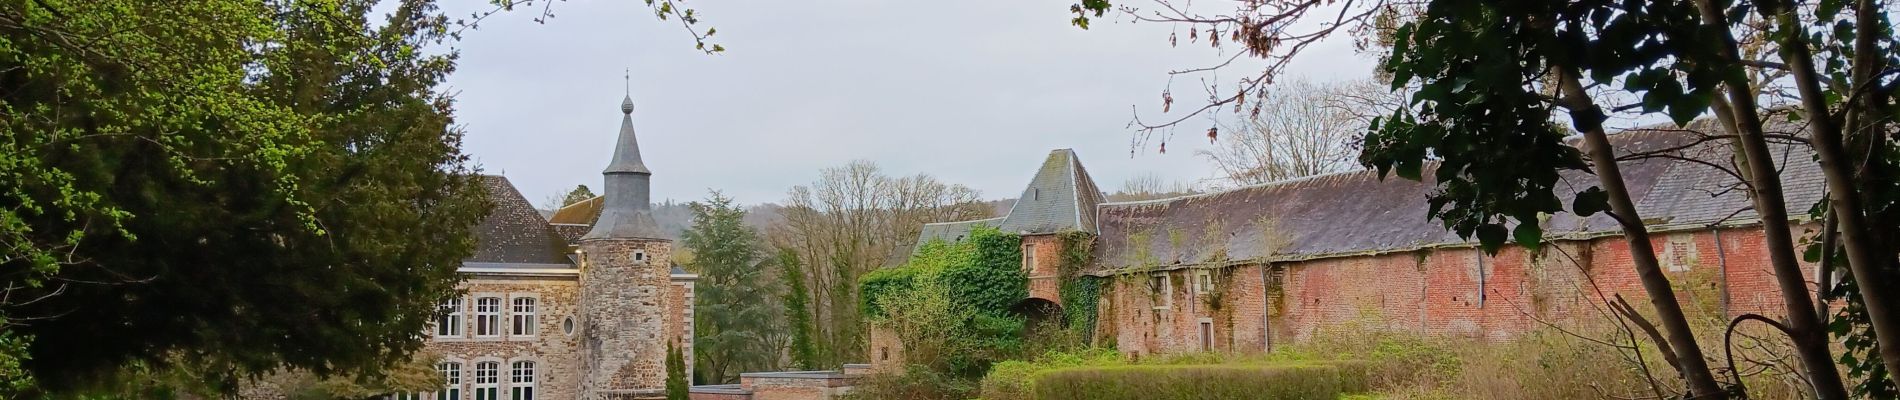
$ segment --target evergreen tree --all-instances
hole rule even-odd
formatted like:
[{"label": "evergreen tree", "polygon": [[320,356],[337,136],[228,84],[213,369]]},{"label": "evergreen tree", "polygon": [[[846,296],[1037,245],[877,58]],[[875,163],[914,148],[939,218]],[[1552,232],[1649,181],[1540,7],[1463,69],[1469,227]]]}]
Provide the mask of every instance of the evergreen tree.
[{"label": "evergreen tree", "polygon": [[690,400],[690,389],[685,372],[686,368],[682,352],[672,342],[668,342],[666,361],[666,377],[665,386],[667,400]]},{"label": "evergreen tree", "polygon": [[473,249],[471,229],[488,210],[481,179],[461,151],[450,99],[435,90],[454,66],[454,52],[429,51],[447,37],[449,21],[427,1],[405,2],[372,14],[373,0],[318,0],[271,2],[216,0],[153,5],[133,0],[44,1],[0,4],[0,94],[0,196],[0,313],[0,328],[0,353],[21,350],[30,358],[0,355],[0,371],[22,367],[37,380],[18,397],[42,397],[125,382],[124,374],[189,367],[196,374],[190,383],[228,392],[239,378],[289,368],[323,374],[379,371],[414,354],[437,301],[454,292],[455,268]]},{"label": "evergreen tree", "polygon": [[767,348],[764,333],[776,329],[764,272],[760,266],[761,257],[756,234],[743,221],[746,212],[716,190],[706,201],[689,204],[693,212],[693,226],[683,234],[683,243],[695,255],[692,264],[701,277],[697,285],[696,324],[696,372],[703,383],[724,383],[750,368],[758,368],[770,359],[778,357],[779,350]]}]

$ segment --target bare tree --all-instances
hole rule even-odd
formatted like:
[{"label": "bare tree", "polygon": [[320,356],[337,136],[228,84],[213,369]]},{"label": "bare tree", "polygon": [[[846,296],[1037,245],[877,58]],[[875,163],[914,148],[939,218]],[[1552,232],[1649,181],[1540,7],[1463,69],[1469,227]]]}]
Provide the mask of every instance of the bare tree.
[{"label": "bare tree", "polygon": [[1390,103],[1391,92],[1372,83],[1318,84],[1303,79],[1279,83],[1256,105],[1261,111],[1246,118],[1241,129],[1234,129],[1219,139],[1219,147],[1196,152],[1217,166],[1229,184],[1250,185],[1301,177],[1349,170],[1356,167],[1357,150],[1354,145],[1378,109],[1373,107]]},{"label": "bare tree", "polygon": [[846,360],[862,359],[865,340],[863,320],[857,311],[857,279],[866,272],[891,264],[908,252],[924,223],[982,218],[992,214],[991,208],[979,201],[978,192],[965,186],[944,183],[928,175],[898,177],[886,176],[876,164],[863,160],[823,170],[818,181],[792,188],[781,212],[784,219],[768,229],[768,241],[775,247],[792,251],[799,258],[809,288],[814,326],[813,338],[819,345],[817,360],[821,365],[833,365]]},{"label": "bare tree", "polygon": [[1107,196],[1109,201],[1139,201],[1177,197],[1201,193],[1192,185],[1182,182],[1168,180],[1155,173],[1144,173],[1128,179],[1118,191]]}]

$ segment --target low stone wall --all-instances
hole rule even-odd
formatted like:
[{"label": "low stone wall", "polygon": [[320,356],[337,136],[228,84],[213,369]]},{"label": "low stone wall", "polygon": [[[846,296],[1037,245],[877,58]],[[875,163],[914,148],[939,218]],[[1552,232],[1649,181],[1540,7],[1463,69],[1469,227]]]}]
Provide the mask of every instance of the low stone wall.
[{"label": "low stone wall", "polygon": [[860,377],[869,372],[869,365],[856,364],[847,366],[846,371],[799,371],[748,373],[742,374],[740,384],[693,386],[689,392],[693,400],[825,400],[837,398],[849,392]]}]

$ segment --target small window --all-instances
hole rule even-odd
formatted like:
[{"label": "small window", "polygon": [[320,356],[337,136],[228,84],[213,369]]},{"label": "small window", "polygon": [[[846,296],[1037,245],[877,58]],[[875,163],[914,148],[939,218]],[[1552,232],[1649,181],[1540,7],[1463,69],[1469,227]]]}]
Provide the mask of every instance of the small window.
[{"label": "small window", "polygon": [[1194,274],[1193,286],[1196,294],[1207,294],[1213,290],[1212,276],[1210,272],[1205,270],[1197,270]]},{"label": "small window", "polygon": [[474,400],[499,400],[499,362],[477,362],[474,371],[474,379],[473,384]]},{"label": "small window", "polygon": [[476,327],[474,336],[483,337],[492,337],[501,335],[500,315],[502,298],[497,297],[481,297],[476,299],[474,314]]},{"label": "small window", "polygon": [[637,262],[642,262],[646,260],[645,255],[645,251],[641,250],[636,250],[633,254],[633,260]]},{"label": "small window", "polygon": [[1032,200],[1040,201],[1040,190],[1039,188],[1036,188],[1032,189]]},{"label": "small window", "polygon": [[534,336],[537,330],[536,326],[538,322],[536,313],[537,301],[536,297],[517,297],[512,300],[511,311],[511,335],[518,336]]},{"label": "small window", "polygon": [[444,300],[439,306],[439,313],[436,323],[436,336],[441,337],[457,337],[462,336],[462,324],[463,316],[462,299],[459,297]]},{"label": "small window", "polygon": [[1033,270],[1036,264],[1035,261],[1036,254],[1035,250],[1036,248],[1035,244],[1025,244],[1023,250],[1022,268],[1026,270]]},{"label": "small window", "polygon": [[533,400],[535,389],[535,363],[531,361],[517,361],[512,364],[510,386],[511,400]]},{"label": "small window", "polygon": [[889,361],[889,350],[888,345],[884,347],[880,347],[880,361]]},{"label": "small window", "polygon": [[445,383],[444,390],[437,392],[436,400],[461,400],[462,376],[462,364],[451,362],[445,362],[437,365],[437,369],[445,377]]},{"label": "small window", "polygon": [[563,319],[562,326],[564,333],[572,336],[575,332],[575,323],[572,317],[567,317]]},{"label": "small window", "polygon": [[1151,275],[1151,293],[1156,296],[1154,309],[1165,309],[1171,307],[1172,298],[1170,280],[1167,273],[1164,272]]}]

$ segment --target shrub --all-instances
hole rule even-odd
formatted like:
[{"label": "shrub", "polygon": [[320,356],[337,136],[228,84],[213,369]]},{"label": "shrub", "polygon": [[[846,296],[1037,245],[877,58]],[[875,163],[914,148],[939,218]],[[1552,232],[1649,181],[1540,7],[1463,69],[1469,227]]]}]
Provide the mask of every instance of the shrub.
[{"label": "shrub", "polygon": [[1037,375],[1044,371],[1056,369],[1089,366],[1105,366],[1120,365],[1126,362],[1121,355],[1112,349],[1096,349],[1073,353],[1049,353],[1032,362],[1012,360],[995,364],[981,383],[981,398],[988,400],[1028,400],[1034,398],[1034,382]]},{"label": "shrub", "polygon": [[850,400],[911,399],[926,400],[936,399],[943,400],[959,400],[971,398],[975,393],[975,387],[968,381],[919,365],[910,365],[901,373],[882,373],[869,376],[855,385],[845,399]]},{"label": "shrub", "polygon": [[1341,395],[1340,375],[1337,367],[1312,364],[1299,365],[1152,365],[1068,368],[1043,372],[1036,376],[1034,387],[1035,398],[1039,400],[1202,399],[1218,400],[1225,399],[1293,400],[1336,399]]}]

